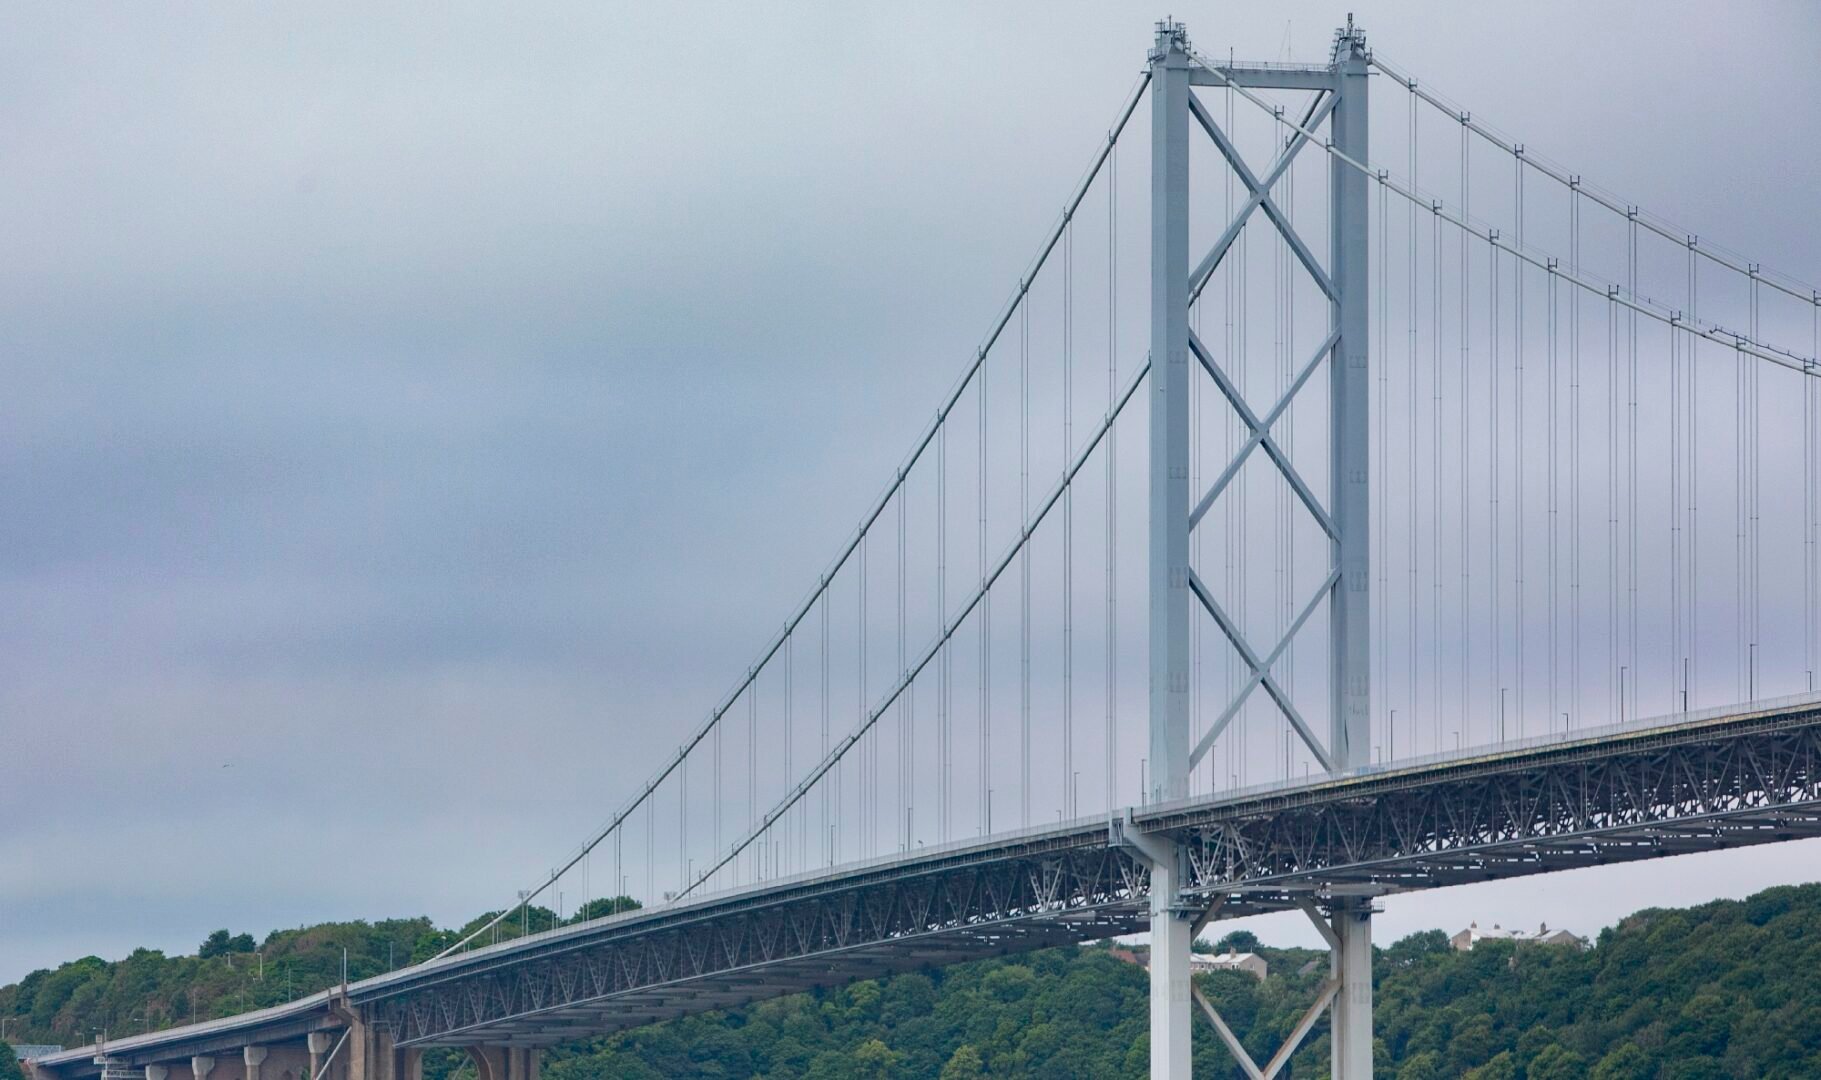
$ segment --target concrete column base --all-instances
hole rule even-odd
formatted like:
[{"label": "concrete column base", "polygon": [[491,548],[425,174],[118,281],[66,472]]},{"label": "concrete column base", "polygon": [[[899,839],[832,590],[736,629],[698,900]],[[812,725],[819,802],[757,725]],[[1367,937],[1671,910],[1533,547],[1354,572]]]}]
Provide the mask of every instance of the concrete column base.
[{"label": "concrete column base", "polygon": [[1332,1080],[1373,1080],[1373,1036],[1372,945],[1371,937],[1372,905],[1370,899],[1349,900],[1333,910],[1331,924],[1338,944],[1332,951],[1331,969],[1340,986],[1333,1001],[1331,1071]]},{"label": "concrete column base", "polygon": [[541,1049],[493,1045],[478,1045],[465,1048],[476,1065],[480,1080],[538,1080],[541,1069]]}]

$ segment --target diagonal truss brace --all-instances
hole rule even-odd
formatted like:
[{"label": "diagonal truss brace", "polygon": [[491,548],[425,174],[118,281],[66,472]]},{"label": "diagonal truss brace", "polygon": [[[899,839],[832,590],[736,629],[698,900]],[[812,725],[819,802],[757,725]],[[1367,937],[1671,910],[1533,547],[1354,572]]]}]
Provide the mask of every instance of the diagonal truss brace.
[{"label": "diagonal truss brace", "polygon": [[[1225,710],[1199,741],[1190,756],[1190,767],[1194,768],[1244,704],[1252,691],[1265,682],[1271,669],[1309,618],[1338,582],[1340,572],[1336,569],[1330,572],[1259,667],[1255,668],[1243,687],[1238,691]],[[1321,750],[1312,746],[1318,758],[1326,768],[1330,767]],[[1242,655],[1247,655],[1247,650],[1242,649]]]},{"label": "diagonal truss brace", "polygon": [[1234,217],[1219,239],[1190,275],[1190,293],[1192,297],[1198,294],[1236,241],[1253,212],[1262,205],[1268,193],[1291,165],[1300,151],[1309,142],[1313,128],[1325,120],[1338,102],[1338,96],[1329,93],[1313,107],[1285,149],[1281,152],[1262,182],[1252,189],[1247,202]]},{"label": "diagonal truss brace", "polygon": [[[1288,409],[1297,395],[1339,341],[1339,332],[1335,329],[1314,352],[1289,387],[1270,411],[1262,418],[1220,476],[1204,495],[1190,514],[1190,529],[1195,528],[1235,477],[1252,451],[1265,443],[1273,426]],[[1282,453],[1273,440],[1266,453],[1276,462],[1275,452]],[[1242,419],[1249,414],[1242,410]]]},{"label": "diagonal truss brace", "polygon": [[[1209,374],[1260,445],[1331,540],[1339,537],[1338,528],[1322,504],[1269,432],[1268,425],[1260,421],[1236,386],[1213,358],[1196,334],[1191,330],[1189,337],[1190,346],[1204,370]],[[1331,333],[1328,345],[1316,354],[1318,359],[1327,354],[1338,335]]]},{"label": "diagonal truss brace", "polygon": [[[1261,660],[1238,627],[1216,601],[1194,570],[1190,568],[1188,576],[1191,590],[1203,607],[1214,620],[1252,671],[1252,682],[1262,685],[1324,770],[1334,771],[1332,760],[1327,751],[1314,736],[1286,692],[1270,673],[1270,665],[1288,642],[1288,636],[1273,652],[1271,661]],[[1332,571],[1317,596],[1317,601],[1328,594],[1337,578]],[[1311,602],[1291,630],[1292,635],[1316,605]],[[1202,754],[1208,743],[1196,751]]]},{"label": "diagonal truss brace", "polygon": [[[1339,979],[1331,975],[1319,986],[1316,999],[1304,1013],[1279,1049],[1261,1070],[1230,1029],[1213,1005],[1198,988],[1191,988],[1193,998],[1244,1072],[1252,1080],[1270,1080],[1282,1071],[1322,1014],[1332,1003],[1341,985]],[[1340,945],[1333,931],[1312,903],[1304,899],[1299,904],[1337,955]]]},{"label": "diagonal truss brace", "polygon": [[1245,214],[1249,214],[1253,205],[1262,208],[1311,277],[1329,300],[1338,300],[1338,294],[1334,284],[1269,193],[1269,187],[1261,183],[1236,149],[1194,94],[1189,93],[1188,102],[1192,115],[1213,141],[1251,194]]},{"label": "diagonal truss brace", "polygon": [[[1270,193],[1313,136],[1313,127],[1327,119],[1341,101],[1339,93],[1318,91],[1302,124],[1280,152],[1261,182],[1195,94],[1187,94],[1189,111],[1248,190],[1247,201],[1190,276],[1190,291],[1197,294],[1225,257],[1255,210],[1262,210],[1314,282],[1331,302],[1340,299],[1336,286]],[[1339,542],[1339,526],[1270,432],[1323,362],[1331,359],[1341,335],[1337,324],[1298,372],[1293,382],[1261,419],[1194,331],[1188,334],[1190,350],[1248,429],[1248,438],[1189,514],[1189,529],[1194,530],[1234,480],[1255,448],[1263,451],[1331,542]],[[1341,575],[1333,568],[1268,655],[1262,659],[1191,568],[1189,575],[1191,590],[1251,670],[1249,678],[1190,753],[1189,768],[1195,767],[1242,708],[1253,690],[1262,685],[1315,759],[1325,771],[1334,772],[1334,759],[1313,733],[1270,670],[1324,599],[1332,597]]]}]

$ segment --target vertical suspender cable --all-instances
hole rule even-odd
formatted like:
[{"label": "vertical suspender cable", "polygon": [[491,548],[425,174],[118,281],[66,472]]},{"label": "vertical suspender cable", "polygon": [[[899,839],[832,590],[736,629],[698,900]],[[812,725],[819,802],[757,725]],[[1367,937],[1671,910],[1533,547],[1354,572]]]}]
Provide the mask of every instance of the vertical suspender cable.
[{"label": "vertical suspender cable", "polygon": [[[785,764],[783,776],[787,779],[796,775],[794,769],[794,728],[793,699],[794,635],[787,634],[785,642],[784,671],[784,752]],[[784,841],[785,865],[790,863],[794,845],[790,844],[790,831],[787,823],[781,831]],[[798,807],[796,815],[800,826],[803,819],[803,807]],[[774,875],[782,874],[782,868],[774,865]]]},{"label": "vertical suspender cable", "polygon": [[978,587],[981,594],[980,606],[978,750],[978,803],[977,807],[978,831],[983,836],[991,831],[991,639],[992,635],[991,596],[988,587],[988,479],[987,456],[988,428],[988,382],[984,367],[978,387],[977,445]]},{"label": "vertical suspender cable", "polygon": [[[1291,625],[1296,615],[1296,554],[1295,503],[1285,485],[1279,485],[1283,506],[1283,520],[1280,543],[1286,553],[1287,572],[1282,603],[1284,627]],[[1281,394],[1287,394],[1295,376],[1295,309],[1297,265],[1287,251],[1284,257],[1285,291],[1285,342]],[[1284,691],[1294,699],[1296,690],[1295,641],[1293,637],[1286,647],[1282,659]],[[1293,164],[1283,178],[1284,193],[1283,208],[1287,220],[1294,228],[1295,216],[1295,169]],[[1295,455],[1295,434],[1294,411],[1287,411],[1280,421],[1284,448],[1288,454]],[[1291,780],[1290,742],[1286,742],[1285,765],[1285,781]],[[1291,140],[1286,137],[1283,147],[1291,146]]]},{"label": "vertical suspender cable", "polygon": [[[861,790],[856,792],[857,829],[855,847],[864,850],[877,847],[876,823],[872,811],[876,806],[877,778],[877,750],[878,736],[866,740],[860,756]],[[869,587],[869,536],[862,536],[857,565],[858,577],[857,602],[857,685],[856,702],[858,715],[866,717],[868,707],[867,684],[867,647],[868,625],[867,606]],[[903,491],[899,493],[901,515]]]},{"label": "vertical suspender cable", "polygon": [[[1513,711],[1519,737],[1524,736],[1526,715],[1524,706],[1526,641],[1525,604],[1525,483],[1525,337],[1524,312],[1526,264],[1521,258],[1514,258],[1513,271],[1515,291],[1514,328],[1514,410],[1512,463],[1514,480],[1513,550],[1515,650],[1513,688]],[[1524,169],[1523,146],[1514,147],[1515,246],[1517,251],[1524,251]]]},{"label": "vertical suspender cable", "polygon": [[[1281,389],[1284,379],[1287,329],[1285,319],[1285,259],[1288,241],[1280,235],[1274,238],[1272,245],[1272,282],[1273,350],[1268,385]],[[1268,608],[1273,618],[1285,605],[1286,557],[1284,539],[1288,492],[1286,484],[1274,484],[1273,497],[1271,546],[1273,565],[1271,602]]]},{"label": "vertical suspender cable", "polygon": [[[1821,478],[1821,470],[1816,469],[1817,441],[1815,378],[1804,378],[1804,497],[1805,637],[1806,689],[1811,692],[1815,689],[1817,612],[1821,610],[1821,604],[1817,601],[1816,545],[1817,529],[1815,509],[1817,480]],[[1821,291],[1813,295],[1811,306],[1811,356],[1821,357]]]},{"label": "vertical suspender cable", "polygon": [[712,834],[713,842],[713,858],[718,859],[721,853],[721,845],[723,777],[723,726],[716,723],[712,758],[714,793],[713,800],[714,805]]},{"label": "vertical suspender cable", "polygon": [[1669,711],[1678,711],[1687,700],[1686,668],[1682,634],[1682,539],[1680,530],[1682,483],[1681,425],[1683,412],[1682,402],[1680,340],[1675,330],[1679,314],[1673,315],[1668,330],[1670,371],[1669,436],[1670,494],[1668,525],[1671,645],[1668,656],[1671,683],[1680,690],[1674,695]]},{"label": "vertical suspender cable", "polygon": [[[1697,636],[1699,604],[1699,533],[1698,529],[1699,477],[1700,392],[1698,359],[1700,335],[1691,332],[1686,342],[1685,349],[1687,373],[1685,387],[1687,406],[1686,441],[1688,497],[1686,546],[1688,551],[1685,630],[1690,700],[1699,681],[1699,654]],[[1695,237],[1689,238],[1688,265],[1689,323],[1692,328],[1698,326],[1698,280],[1695,253]]]},{"label": "vertical suspender cable", "polygon": [[[1243,572],[1248,565],[1249,480],[1243,472],[1237,480],[1237,511],[1230,508],[1229,517],[1233,530],[1233,540],[1228,547],[1229,569],[1235,616],[1240,625],[1245,625],[1247,600],[1250,590]],[[1250,354],[1247,337],[1249,328],[1249,220],[1238,240],[1240,260],[1236,270],[1235,291],[1236,303],[1234,376],[1242,394],[1246,393]],[[1245,771],[1249,710],[1242,709],[1233,721],[1227,749],[1227,781],[1234,786],[1240,786]],[[1238,439],[1238,426],[1228,408],[1229,420]],[[1230,136],[1237,141],[1237,132],[1230,130]],[[1230,665],[1234,650],[1228,649]],[[1237,666],[1229,668],[1238,677]]]},{"label": "vertical suspender cable", "polygon": [[[1488,719],[1496,723],[1494,741],[1503,741],[1504,657],[1504,640],[1500,601],[1502,592],[1499,491],[1501,482],[1500,425],[1500,391],[1502,379],[1499,350],[1499,267],[1497,246],[1489,243],[1489,429],[1490,433],[1489,490],[1489,543],[1490,643],[1492,655],[1491,711]],[[1489,239],[1497,240],[1497,229],[1489,230]]]},{"label": "vertical suspender cable", "polygon": [[1546,277],[1546,389],[1547,395],[1546,426],[1548,447],[1546,457],[1547,466],[1545,520],[1548,532],[1546,547],[1548,615],[1548,706],[1544,726],[1546,732],[1552,729],[1557,714],[1558,694],[1557,662],[1559,643],[1559,612],[1557,580],[1558,473],[1559,467],[1557,412],[1558,343],[1557,339],[1556,278],[1553,272]]},{"label": "vertical suspender cable", "polygon": [[[830,690],[829,647],[830,597],[825,588],[821,598],[820,643],[820,747],[821,759],[826,759],[830,750]],[[834,804],[838,808],[840,769],[833,772],[830,787],[824,787],[821,793],[821,813],[818,829],[821,836],[826,838],[827,864],[833,866],[835,856],[835,827],[831,804],[831,787],[834,793]]]},{"label": "vertical suspender cable", "polygon": [[[1628,505],[1627,524],[1629,549],[1627,561],[1627,640],[1629,699],[1633,712],[1639,709],[1637,692],[1639,684],[1637,607],[1639,570],[1638,391],[1637,311],[1628,308],[1628,377],[1627,408],[1628,412],[1627,497]],[[1629,217],[1628,293],[1634,304],[1637,299],[1637,239],[1636,209],[1632,208]]]},{"label": "vertical suspender cable", "polygon": [[[1761,529],[1760,506],[1761,478],[1761,425],[1758,420],[1762,399],[1758,388],[1763,366],[1761,362],[1754,362],[1751,369],[1751,522],[1751,643],[1750,658],[1755,660],[1758,649],[1762,647],[1761,618],[1762,593],[1761,584]],[[1754,326],[1754,342],[1758,339],[1757,327],[1760,296],[1759,280],[1755,266],[1751,279],[1752,319]],[[1758,695],[1754,669],[1750,696],[1755,699]]]},{"label": "vertical suspender cable", "polygon": [[[757,711],[758,685],[756,679],[748,689],[747,710],[748,727],[747,788],[749,816],[746,830],[750,832],[758,823],[756,790],[757,786]],[[751,864],[754,881],[758,877],[762,864],[763,849],[756,846]]]},{"label": "vertical suspender cable", "polygon": [[[1390,630],[1388,573],[1391,549],[1389,539],[1390,504],[1389,495],[1389,458],[1390,400],[1389,363],[1381,360],[1379,367],[1377,411],[1374,418],[1378,432],[1375,490],[1381,494],[1374,501],[1377,520],[1377,621],[1378,683],[1386,692],[1380,717],[1381,731],[1388,730],[1390,706]],[[1373,286],[1377,296],[1377,356],[1389,360],[1389,327],[1388,194],[1384,170],[1378,173],[1377,241],[1376,280]]]},{"label": "vertical suspender cable", "polygon": [[[1073,656],[1072,589],[1073,539],[1073,485],[1068,483],[1063,492],[1062,544],[1062,656],[1062,803],[1071,819],[1075,816],[1074,797],[1072,660]],[[1062,425],[1062,457],[1065,482],[1072,445],[1073,247],[1073,221],[1065,227],[1063,272]]]},{"label": "vertical suspender cable", "polygon": [[[949,424],[944,416],[936,448],[936,624],[936,632],[946,637],[949,629]],[[954,702],[951,697],[954,686],[954,655],[946,644],[941,650],[940,686],[936,692],[936,709],[938,713],[938,751],[941,755],[941,841],[948,843],[954,821]]]},{"label": "vertical suspender cable", "polygon": [[[936,809],[936,831],[945,844],[949,838],[949,815],[952,811],[952,756],[949,744],[952,734],[949,712],[949,683],[952,657],[946,644],[942,646],[940,663],[936,666],[936,797],[940,804]],[[943,423],[936,439],[936,633],[945,635],[949,621],[949,424]],[[910,760],[917,752],[913,738],[904,757]],[[916,767],[907,765],[914,786]]]},{"label": "vertical suspender cable", "polygon": [[1619,618],[1622,582],[1619,536],[1621,513],[1619,475],[1620,448],[1619,433],[1622,415],[1620,403],[1618,365],[1618,326],[1619,312],[1613,290],[1609,287],[1606,314],[1607,360],[1607,411],[1608,605],[1607,635],[1608,645],[1608,674],[1612,680],[1608,703],[1608,715],[1622,720],[1622,680]]},{"label": "vertical suspender cable", "polygon": [[[1732,501],[1734,516],[1734,571],[1732,575],[1732,599],[1739,632],[1734,650],[1734,693],[1740,701],[1748,700],[1748,682],[1752,660],[1752,635],[1750,631],[1750,603],[1746,597],[1746,582],[1750,576],[1750,558],[1746,538],[1751,526],[1745,525],[1750,499],[1746,493],[1750,487],[1750,472],[1745,453],[1745,430],[1750,422],[1745,389],[1750,379],[1751,358],[1742,350],[1733,350],[1735,366],[1731,392],[1734,396],[1732,448],[1732,480],[1736,489]],[[1757,341],[1757,283],[1754,279],[1750,301],[1750,325],[1753,341]]]},{"label": "vertical suspender cable", "polygon": [[[952,747],[952,652],[945,643],[941,648],[938,694],[938,733],[940,814],[939,819],[940,838],[944,843],[951,838],[953,806]],[[947,425],[944,418],[938,438],[937,473],[938,502],[937,525],[937,599],[938,633],[946,637],[948,615],[946,603],[947,551],[946,455]],[[907,758],[914,754],[914,744],[908,748]],[[914,784],[914,767],[909,767],[911,776]]]},{"label": "vertical suspender cable", "polygon": [[[1471,255],[1466,227],[1459,230],[1459,336],[1460,350],[1458,380],[1461,398],[1458,413],[1459,486],[1458,513],[1460,531],[1459,554],[1461,569],[1460,596],[1460,646],[1458,717],[1464,729],[1471,715],[1469,704],[1472,650],[1471,616],[1472,588],[1470,475],[1471,462],[1467,416],[1470,397],[1471,326],[1470,321]],[[1470,220],[1470,153],[1468,113],[1460,113],[1460,184],[1463,222]]]},{"label": "vertical suspender cable", "polygon": [[[1019,553],[1021,575],[1020,660],[1020,724],[1022,825],[1028,827],[1031,823],[1031,579],[1028,539]],[[1020,417],[1021,463],[1020,468],[1021,522],[1029,522],[1029,427],[1030,405],[1029,382],[1029,303],[1021,308],[1020,361],[1021,412]]]},{"label": "vertical suspender cable", "polygon": [[[1570,519],[1569,536],[1571,604],[1569,709],[1572,724],[1580,723],[1582,715],[1581,637],[1581,438],[1580,289],[1571,291],[1570,331]],[[1578,180],[1570,192],[1570,248],[1571,270],[1578,278],[1580,270],[1580,231]]]},{"label": "vertical suspender cable", "polygon": [[[1203,730],[1202,642],[1202,619],[1190,619],[1191,680],[1190,695],[1191,729],[1193,738],[1198,741]],[[1201,469],[1204,435],[1202,431],[1202,379],[1192,378],[1189,383],[1190,411],[1189,439],[1190,445],[1190,488],[1195,491],[1203,490]],[[1199,336],[1202,328],[1202,296],[1198,294],[1191,299],[1189,318],[1191,331]],[[1191,530],[1191,565],[1205,565],[1202,558],[1203,548],[1202,529]],[[1224,266],[1215,271],[1222,276],[1223,287],[1230,299],[1230,278]],[[1144,765],[1141,760],[1141,799],[1147,798],[1149,789],[1143,778]],[[1229,322],[1225,344],[1228,356],[1231,352],[1231,326]],[[1192,793],[1197,779],[1192,772],[1189,781]],[[1208,759],[1211,763],[1216,756],[1210,752]],[[1210,784],[1213,775],[1210,767]]]},{"label": "vertical suspender cable", "polygon": [[[1190,702],[1192,736],[1198,743],[1203,731],[1202,639],[1203,621],[1192,617],[1190,624],[1191,677]],[[1189,385],[1190,407],[1190,486],[1193,491],[1203,491],[1202,462],[1203,447],[1202,384],[1201,378],[1191,378]],[[1191,565],[1204,566],[1202,530],[1198,528],[1190,532]],[[1201,331],[1202,295],[1192,297],[1189,315],[1191,330],[1198,335]],[[1222,276],[1225,300],[1230,300],[1231,282],[1229,270],[1224,266],[1215,271]],[[1149,786],[1143,780],[1144,766],[1141,761],[1141,799],[1148,798]],[[1231,356],[1231,323],[1229,319],[1225,342],[1226,355]],[[1207,755],[1210,764],[1210,790],[1212,785],[1214,753]],[[1192,772],[1189,781],[1192,793],[1197,779]]]},{"label": "vertical suspender cable", "polygon": [[[1408,645],[1409,713],[1411,729],[1410,749],[1414,748],[1415,725],[1421,710],[1418,677],[1418,632],[1420,536],[1418,526],[1419,485],[1418,464],[1420,444],[1419,430],[1418,326],[1417,211],[1414,203],[1408,203],[1408,214],[1408,387],[1409,413],[1405,428],[1409,431],[1408,484],[1406,495],[1408,503]],[[1413,87],[1408,97],[1410,183],[1413,190],[1417,187],[1418,156],[1417,99]],[[1395,745],[1395,733],[1391,733],[1391,743]]]},{"label": "vertical suspender cable", "polygon": [[[1224,279],[1223,311],[1226,349],[1229,365],[1238,369],[1237,303],[1245,250],[1244,239],[1247,223],[1241,224],[1241,236],[1221,269]],[[1198,738],[1203,726],[1205,703],[1202,675],[1202,654],[1203,620],[1196,618],[1191,621],[1191,643],[1195,658],[1193,664],[1194,685],[1192,697]],[[1225,593],[1230,597],[1235,594],[1236,515],[1230,506],[1223,508],[1223,541],[1221,550]],[[1193,417],[1194,490],[1202,490],[1201,466],[1202,444],[1198,432],[1203,423],[1202,379],[1191,380]],[[1238,450],[1237,427],[1230,409],[1224,414],[1225,452],[1229,457]],[[1225,94],[1227,131],[1236,139],[1235,90],[1229,85]],[[1234,169],[1226,168],[1226,216],[1230,221],[1236,211]],[[1225,649],[1225,679],[1223,693],[1232,694],[1236,678],[1234,650]],[[1218,787],[1219,766],[1214,753],[1207,754],[1209,794]],[[1230,735],[1223,750],[1230,766],[1232,744],[1237,735]],[[1244,487],[1236,484],[1236,495]]]},{"label": "vertical suspender cable", "polygon": [[[1701,335],[1692,332],[1688,337],[1688,489],[1688,616],[1684,621],[1688,638],[1688,676],[1690,697],[1701,680],[1701,650],[1697,627],[1701,627]],[[1688,327],[1699,326],[1699,274],[1695,268],[1695,239],[1688,239]]]},{"label": "vertical suspender cable", "polygon": [[[1109,812],[1116,804],[1117,763],[1115,722],[1116,708],[1117,636],[1116,607],[1117,519],[1116,430],[1110,427],[1105,436],[1106,478],[1106,569],[1105,592],[1106,616],[1105,639],[1106,660],[1105,685],[1106,712],[1105,717],[1104,765],[1105,787],[1104,806]],[[1108,207],[1108,409],[1110,416],[1117,404],[1117,201],[1116,158],[1109,158],[1107,170]]]},{"label": "vertical suspender cable", "polygon": [[[898,847],[907,852],[912,846],[912,779],[910,765],[913,742],[914,714],[914,686],[906,688],[898,706],[898,739],[897,782],[899,805],[893,827],[899,838]],[[907,498],[900,496],[897,507],[896,590],[896,660],[894,679],[901,679],[906,669],[907,601]]]},{"label": "vertical suspender cable", "polygon": [[1442,464],[1443,360],[1442,299],[1442,223],[1438,200],[1432,204],[1431,273],[1432,358],[1431,385],[1432,396],[1431,441],[1433,455],[1431,505],[1431,563],[1432,597],[1431,642],[1433,736],[1432,753],[1443,752],[1443,723],[1442,608],[1444,597],[1442,570],[1442,490],[1444,477]]},{"label": "vertical suspender cable", "polygon": [[[1743,350],[1735,349],[1733,379],[1734,411],[1733,472],[1735,531],[1734,542],[1734,598],[1733,609],[1736,628],[1733,660],[1735,671],[1735,700],[1746,701],[1746,669],[1749,659],[1748,626],[1745,583],[1747,574],[1746,541],[1746,468],[1745,447],[1747,418],[1745,385],[1750,358]],[[1756,329],[1754,325],[1752,332],[1755,339]]]}]

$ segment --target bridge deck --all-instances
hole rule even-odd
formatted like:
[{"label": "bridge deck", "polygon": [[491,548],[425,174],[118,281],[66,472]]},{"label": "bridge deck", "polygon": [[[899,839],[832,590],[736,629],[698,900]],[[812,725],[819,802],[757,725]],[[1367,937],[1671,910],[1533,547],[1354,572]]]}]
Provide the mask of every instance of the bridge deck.
[{"label": "bridge deck", "polygon": [[[1110,845],[1105,819],[1083,819],[844,866],[554,930],[356,983],[346,990],[350,1003],[392,1025],[401,1045],[548,1044],[854,979],[1139,931],[1148,901],[1148,872],[1128,852]],[[1141,829],[1172,834],[1191,846],[1191,890],[1230,916],[1284,908],[1302,898],[1352,891],[1392,892],[1821,835],[1821,694],[1504,744],[1498,748],[1362,770],[1348,776],[1142,808],[1133,815]],[[305,1025],[330,1026],[326,994],[288,1007],[109,1043],[108,1053],[131,1064],[167,1060],[201,1045]],[[63,1076],[93,1073],[93,1047],[44,1059]]]}]

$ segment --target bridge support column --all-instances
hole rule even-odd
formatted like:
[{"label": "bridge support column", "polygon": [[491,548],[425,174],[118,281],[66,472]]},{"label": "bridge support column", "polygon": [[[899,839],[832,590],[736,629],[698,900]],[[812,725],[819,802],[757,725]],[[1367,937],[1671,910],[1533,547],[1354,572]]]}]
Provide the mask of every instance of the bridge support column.
[{"label": "bridge support column", "polygon": [[1189,863],[1186,849],[1169,836],[1140,833],[1133,821],[1130,807],[1109,822],[1109,845],[1127,850],[1149,868],[1150,957],[1149,961],[1150,1041],[1151,1080],[1189,1080],[1191,1059],[1192,995],[1190,972],[1191,943],[1200,925],[1201,908],[1184,905],[1180,893],[1189,880]]},{"label": "bridge support column", "polygon": [[250,1045],[243,1048],[243,1061],[245,1072],[245,1080],[260,1080],[261,1067],[268,1055],[268,1048],[261,1046]]},{"label": "bridge support column", "polygon": [[[1189,235],[1189,106],[1191,61],[1184,27],[1168,21],[1158,24],[1154,49],[1150,53],[1153,145],[1152,150],[1149,507],[1149,715],[1150,803],[1187,797],[1190,762],[1190,491],[1190,355],[1188,313]],[[1150,1074],[1153,1080],[1186,1080],[1190,1075],[1192,1021],[1189,970],[1191,923],[1176,900],[1186,881],[1184,850],[1170,838],[1145,836],[1131,828],[1129,818],[1111,823],[1115,832],[1150,865]]]},{"label": "bridge support column", "polygon": [[190,1062],[193,1080],[205,1080],[216,1064],[213,1056],[200,1055],[191,1057]]},{"label": "bridge support column", "polygon": [[308,1080],[318,1080],[323,1068],[324,1058],[332,1049],[332,1036],[330,1032],[309,1032],[306,1037],[306,1041],[309,1058],[308,1073]]},{"label": "bridge support column", "polygon": [[467,1052],[476,1065],[479,1080],[538,1080],[541,1069],[541,1052],[538,1048],[492,1045],[467,1046]]},{"label": "bridge support column", "polygon": [[[345,1048],[340,1052],[346,1062],[346,1080],[421,1080],[421,1051],[410,1048],[402,1049],[396,1046],[394,1032],[388,1024],[368,1022],[354,1009],[343,1007],[335,1011],[349,1024]],[[310,1044],[312,1073],[316,1072],[322,1064],[316,1043],[313,1038]]]},{"label": "bridge support column", "polygon": [[1331,975],[1339,984],[1333,1006],[1331,1059],[1333,1080],[1371,1080],[1373,1072],[1372,902],[1370,898],[1350,898],[1333,909],[1331,924],[1335,940],[1331,953]]},{"label": "bridge support column", "polygon": [[1182,883],[1180,852],[1171,852],[1176,856],[1153,864],[1150,921],[1150,998],[1151,1080],[1186,1080],[1190,1077],[1192,1025],[1190,963],[1193,924],[1173,903]]}]

